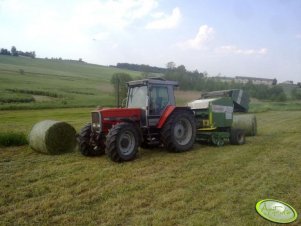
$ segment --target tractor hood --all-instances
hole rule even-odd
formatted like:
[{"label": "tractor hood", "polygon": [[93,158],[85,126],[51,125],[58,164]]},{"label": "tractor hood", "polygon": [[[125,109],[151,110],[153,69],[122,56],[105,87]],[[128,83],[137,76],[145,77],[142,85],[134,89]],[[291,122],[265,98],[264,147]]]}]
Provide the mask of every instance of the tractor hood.
[{"label": "tractor hood", "polygon": [[92,126],[95,131],[99,133],[100,132],[107,134],[110,128],[114,125],[121,122],[133,122],[140,123],[141,115],[142,117],[142,112],[143,110],[139,108],[109,108],[105,109],[98,110],[91,112],[92,114]]},{"label": "tractor hood", "polygon": [[101,114],[103,121],[125,121],[127,120],[136,121],[140,120],[142,109],[138,108],[111,108],[109,109],[103,109],[99,111]]}]

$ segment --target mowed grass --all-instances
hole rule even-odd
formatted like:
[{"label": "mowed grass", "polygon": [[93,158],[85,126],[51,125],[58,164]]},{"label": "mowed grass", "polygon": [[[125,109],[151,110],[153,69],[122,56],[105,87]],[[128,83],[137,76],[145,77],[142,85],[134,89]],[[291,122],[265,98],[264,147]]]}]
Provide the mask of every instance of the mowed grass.
[{"label": "mowed grass", "polygon": [[[2,148],[0,152],[0,186],[1,191],[0,202],[0,224],[27,225],[165,225],[275,225],[260,217],[255,210],[255,203],[261,199],[270,198],[282,200],[292,205],[300,215],[301,209],[301,163],[301,111],[273,111],[257,114],[258,124],[258,137],[247,137],[247,143],[242,146],[227,145],[220,148],[196,144],[193,150],[180,154],[169,153],[163,149],[146,150],[140,149],[139,156],[135,161],[119,164],[113,163],[105,156],[93,158],[84,157],[78,152],[63,155],[51,156],[36,153],[27,146]],[[78,129],[90,118],[88,113],[90,109],[59,109],[43,111],[12,111],[3,119],[5,114],[0,116],[2,131],[13,125],[25,132],[31,129],[31,124],[42,119],[42,117],[68,121]],[[21,120],[22,113],[29,118],[27,122]],[[291,225],[301,224],[299,219]]]}]

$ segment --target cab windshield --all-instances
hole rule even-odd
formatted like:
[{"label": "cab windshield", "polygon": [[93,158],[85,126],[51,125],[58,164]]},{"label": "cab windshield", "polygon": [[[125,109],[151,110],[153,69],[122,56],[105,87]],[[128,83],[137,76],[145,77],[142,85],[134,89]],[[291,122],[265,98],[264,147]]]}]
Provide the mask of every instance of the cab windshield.
[{"label": "cab windshield", "polygon": [[136,87],[131,87],[129,91],[128,102],[128,108],[141,108],[146,109],[147,105],[147,86],[138,86]]}]

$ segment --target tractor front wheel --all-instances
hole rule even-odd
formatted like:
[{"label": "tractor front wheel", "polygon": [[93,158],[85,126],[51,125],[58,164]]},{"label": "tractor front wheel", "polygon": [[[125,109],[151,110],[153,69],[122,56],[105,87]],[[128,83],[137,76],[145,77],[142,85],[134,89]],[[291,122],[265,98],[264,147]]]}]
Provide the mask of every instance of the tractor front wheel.
[{"label": "tractor front wheel", "polygon": [[129,123],[123,122],[125,123],[120,123],[113,126],[110,130],[107,136],[106,141],[106,153],[107,155],[112,161],[117,162],[128,161],[133,160],[136,156],[140,142],[140,138],[139,133],[137,130],[136,126],[131,123]]},{"label": "tractor front wheel", "polygon": [[161,131],[161,138],[162,142],[166,148],[170,151],[175,152],[181,152],[189,150],[193,145],[195,141],[196,133],[196,127],[193,113],[185,110],[176,110],[167,120]]},{"label": "tractor front wheel", "polygon": [[91,127],[91,123],[88,123],[81,129],[79,134],[77,138],[79,143],[80,148],[80,152],[85,156],[97,156],[103,154],[104,154],[104,142],[101,140],[95,141],[97,140],[93,140]]}]

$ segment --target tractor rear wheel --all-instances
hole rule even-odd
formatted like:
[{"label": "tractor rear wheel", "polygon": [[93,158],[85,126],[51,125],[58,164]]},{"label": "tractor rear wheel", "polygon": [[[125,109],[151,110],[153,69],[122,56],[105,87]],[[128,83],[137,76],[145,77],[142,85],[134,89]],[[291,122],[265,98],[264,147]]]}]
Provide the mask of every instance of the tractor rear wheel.
[{"label": "tractor rear wheel", "polygon": [[185,110],[176,110],[167,120],[161,131],[161,140],[164,145],[169,151],[176,152],[181,152],[189,150],[193,145],[195,141],[196,133],[196,128],[194,116],[193,114]]},{"label": "tractor rear wheel", "polygon": [[112,161],[117,162],[128,161],[133,160],[136,156],[140,142],[140,138],[139,133],[136,127],[136,126],[131,123],[128,123],[124,122],[115,125],[111,128],[107,136],[106,141],[106,153],[107,155]]},{"label": "tractor rear wheel", "polygon": [[230,134],[230,143],[234,145],[241,145],[245,143],[245,131],[241,129],[233,129],[232,127]]},{"label": "tractor rear wheel", "polygon": [[[91,134],[92,136],[91,123],[88,123],[81,129],[79,134],[77,138],[79,143],[80,148],[80,152],[85,156],[97,156],[103,154],[104,154],[104,145],[102,145],[103,141],[98,141],[100,142],[94,141],[93,143],[95,143],[94,145],[92,144]],[[97,146],[95,146],[95,144],[99,145]]]}]

